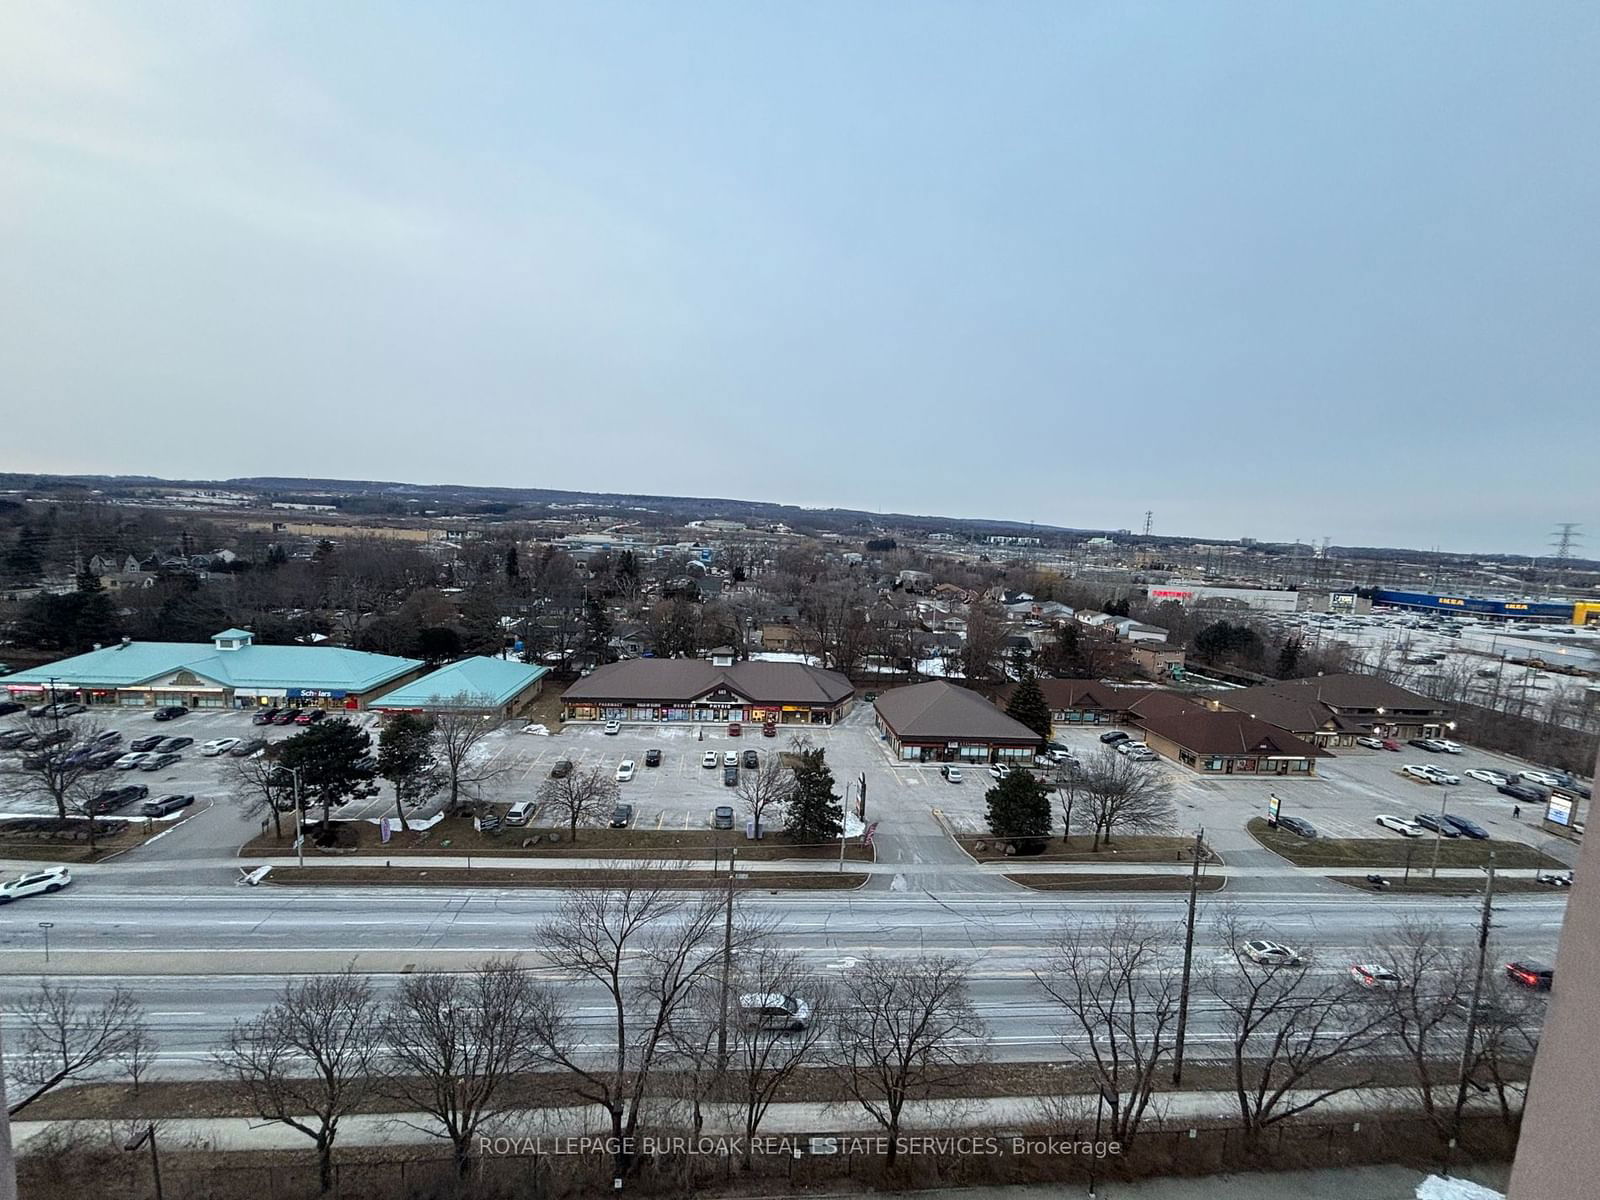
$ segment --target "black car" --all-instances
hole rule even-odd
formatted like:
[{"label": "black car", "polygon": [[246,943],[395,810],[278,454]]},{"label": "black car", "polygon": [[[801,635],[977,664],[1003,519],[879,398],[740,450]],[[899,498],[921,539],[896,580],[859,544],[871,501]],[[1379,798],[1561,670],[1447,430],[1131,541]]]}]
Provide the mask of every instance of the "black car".
[{"label": "black car", "polygon": [[252,718],[253,725],[264,725],[271,724],[276,717],[280,714],[281,709],[277,707],[272,707],[256,712]]},{"label": "black car", "polygon": [[0,750],[9,750],[18,749],[33,741],[34,735],[31,731],[22,729],[12,729],[0,734]]},{"label": "black car", "polygon": [[1522,986],[1538,990],[1549,990],[1553,985],[1554,972],[1552,967],[1534,960],[1517,960],[1506,964],[1505,971],[1509,980]]},{"label": "black car", "polygon": [[1315,827],[1309,822],[1302,818],[1291,816],[1280,816],[1277,823],[1280,828],[1284,828],[1297,835],[1309,839],[1314,839],[1318,836]]},{"label": "black car", "polygon": [[1130,735],[1124,731],[1114,730],[1101,735],[1099,740],[1104,744],[1111,745],[1128,740]]},{"label": "black car", "polygon": [[1489,839],[1490,835],[1486,830],[1469,819],[1452,814],[1447,814],[1444,819],[1447,825],[1451,826],[1461,835],[1470,839],[1481,840]]},{"label": "black car", "polygon": [[91,744],[104,748],[115,746],[121,742],[123,736],[118,730],[105,730],[95,735],[91,740]]},{"label": "black car", "polygon": [[26,706],[20,703],[10,701],[0,702],[0,716],[9,715],[23,711]]},{"label": "black car", "polygon": [[142,785],[130,785],[103,790],[93,798],[86,807],[91,815],[118,810],[128,805],[146,798],[149,794],[149,787]]},{"label": "black car", "polygon": [[1496,790],[1501,793],[1511,797],[1521,803],[1539,803],[1545,799],[1545,791],[1531,784],[1509,780],[1506,784],[1499,785]]},{"label": "black car", "polygon": [[151,772],[164,769],[181,761],[181,755],[168,752],[154,753],[150,758],[139,764],[138,769],[142,771]]},{"label": "black car", "polygon": [[154,714],[154,719],[158,721],[167,721],[185,716],[188,711],[187,707],[182,705],[170,705],[158,708]]},{"label": "black car", "polygon": [[293,724],[300,715],[300,709],[284,709],[272,718],[271,723],[275,726],[287,726]]},{"label": "black car", "polygon": [[1439,752],[1437,745],[1431,739],[1419,738],[1412,738],[1407,741],[1408,745],[1423,749],[1432,753]]},{"label": "black car", "polygon": [[646,767],[658,767],[662,759],[662,752],[658,749],[652,748],[646,750],[643,761]]},{"label": "black car", "polygon": [[163,816],[194,804],[195,799],[194,795],[186,795],[174,794],[144,803],[141,808],[141,814],[148,817],[156,817]]},{"label": "black car", "polygon": [[24,755],[22,762],[23,769],[36,770],[43,768],[57,756],[47,750],[35,750]]},{"label": "black car", "polygon": [[253,738],[242,741],[228,752],[231,757],[245,758],[266,748],[268,743],[265,739]]},{"label": "black car", "polygon": [[163,735],[152,735],[131,740],[128,745],[129,752],[145,752],[154,751],[165,739]]},{"label": "black car", "polygon": [[610,821],[610,828],[627,828],[633,820],[634,810],[632,804],[618,804],[613,811]]},{"label": "black car", "polygon": [[1428,813],[1416,813],[1413,818],[1414,823],[1424,828],[1438,833],[1445,838],[1454,838],[1460,836],[1459,831],[1450,823],[1448,818],[1443,822],[1435,815]]},{"label": "black car", "polygon": [[194,739],[190,737],[170,737],[163,740],[157,748],[161,753],[175,753],[194,745]]},{"label": "black car", "polygon": [[736,766],[725,766],[723,781],[724,785],[730,787],[737,787],[739,780],[739,768]]},{"label": "black car", "polygon": [[734,809],[730,806],[723,805],[715,808],[713,816],[713,828],[720,830],[730,830],[734,828]]},{"label": "black car", "polygon": [[573,764],[571,760],[563,758],[556,761],[552,766],[548,776],[553,779],[564,778],[573,772]]},{"label": "black car", "polygon": [[97,750],[87,758],[84,763],[85,768],[91,770],[100,770],[109,768],[121,757],[122,753],[120,749]]},{"label": "black car", "polygon": [[746,769],[757,769],[759,766],[759,757],[757,752],[753,749],[746,749],[742,754],[742,766]]}]

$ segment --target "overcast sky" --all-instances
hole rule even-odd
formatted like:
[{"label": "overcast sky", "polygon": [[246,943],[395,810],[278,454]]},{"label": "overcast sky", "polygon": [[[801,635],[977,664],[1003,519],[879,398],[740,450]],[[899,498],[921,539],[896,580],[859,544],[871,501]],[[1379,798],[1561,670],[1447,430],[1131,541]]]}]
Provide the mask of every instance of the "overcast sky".
[{"label": "overcast sky", "polygon": [[1133,529],[1152,508],[1157,533],[1540,552],[1557,520],[1587,523],[1586,553],[1600,552],[1596,382],[1600,375],[1600,4],[1377,3],[803,2],[98,4],[8,0],[0,16],[0,469],[206,477],[277,474],[693,494]]}]

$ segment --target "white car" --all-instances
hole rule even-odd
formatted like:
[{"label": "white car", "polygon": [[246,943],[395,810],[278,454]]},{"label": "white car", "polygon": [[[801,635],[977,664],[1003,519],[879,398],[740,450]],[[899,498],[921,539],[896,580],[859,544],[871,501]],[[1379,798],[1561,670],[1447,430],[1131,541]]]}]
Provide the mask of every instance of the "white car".
[{"label": "white car", "polygon": [[216,757],[227,753],[240,744],[240,739],[231,737],[210,740],[202,745],[201,752],[203,756]]},{"label": "white car", "polygon": [[620,733],[620,722],[613,720],[606,722],[603,729],[603,733],[607,735],[616,735]]},{"label": "white car", "polygon": [[1407,764],[1401,768],[1401,773],[1428,783],[1435,783],[1439,782],[1434,776],[1430,767],[1416,764]]},{"label": "white car", "polygon": [[1371,989],[1398,987],[1401,982],[1400,977],[1391,970],[1380,965],[1365,963],[1352,964],[1350,971],[1351,976],[1360,986]]},{"label": "white car", "polygon": [[1126,753],[1129,758],[1136,762],[1151,762],[1158,760],[1158,755],[1142,743],[1132,743]]},{"label": "white car", "polygon": [[1376,817],[1376,824],[1407,837],[1422,837],[1425,831],[1413,822],[1403,818],[1388,814],[1383,814]]},{"label": "white car", "polygon": [[1465,772],[1467,777],[1486,783],[1497,788],[1505,785],[1509,782],[1507,776],[1499,772],[1485,769],[1470,769]]},{"label": "white car", "polygon": [[1380,749],[1384,749],[1383,740],[1379,738],[1362,736],[1356,739],[1356,744],[1367,748]]},{"label": "white car", "polygon": [[713,751],[707,751],[702,758],[702,767],[708,769],[712,769],[718,766],[719,761],[719,757],[717,753]]},{"label": "white car", "polygon": [[6,904],[16,899],[32,895],[54,893],[69,885],[73,881],[69,870],[66,866],[56,866],[37,872],[24,875],[0,886],[0,904]]},{"label": "white car", "polygon": [[998,764],[989,767],[989,774],[996,780],[1003,780],[1008,772],[1010,767]]},{"label": "white car", "polygon": [[1434,739],[1436,744],[1439,749],[1446,753],[1453,754],[1461,754],[1464,748],[1459,744],[1447,739]]},{"label": "white car", "polygon": [[635,771],[635,762],[632,760],[624,760],[619,765],[616,771],[615,778],[617,782],[625,782],[629,781],[634,777]]},{"label": "white car", "polygon": [[1460,776],[1444,770],[1436,766],[1429,764],[1422,768],[1435,783],[1447,785],[1458,785],[1461,781]]},{"label": "white car", "polygon": [[1240,948],[1244,955],[1259,965],[1273,966],[1296,965],[1301,961],[1300,956],[1291,948],[1266,939],[1256,939],[1244,942]]},{"label": "white car", "polygon": [[113,764],[114,769],[121,770],[132,770],[140,768],[146,762],[154,756],[149,752],[132,752],[121,756]]},{"label": "white car", "polygon": [[1550,773],[1537,770],[1524,770],[1519,772],[1517,778],[1520,780],[1538,784],[1545,787],[1554,788],[1561,786],[1561,779]]},{"label": "white car", "polygon": [[737,751],[725,751],[722,757],[722,765],[725,767],[737,767],[739,764],[739,757]]}]

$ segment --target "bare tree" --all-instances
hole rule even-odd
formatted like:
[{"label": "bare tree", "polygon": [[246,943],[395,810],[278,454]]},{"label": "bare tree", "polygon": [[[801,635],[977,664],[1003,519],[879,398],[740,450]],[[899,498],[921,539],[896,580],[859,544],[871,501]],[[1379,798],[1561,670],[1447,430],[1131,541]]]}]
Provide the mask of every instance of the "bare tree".
[{"label": "bare tree", "polygon": [[[545,1059],[568,1073],[573,1094],[606,1110],[617,1147],[615,1170],[624,1174],[632,1159],[623,1148],[637,1132],[646,1098],[662,1061],[670,1056],[672,1026],[697,989],[717,974],[724,961],[724,910],[719,896],[688,896],[665,886],[649,865],[616,869],[600,886],[571,892],[554,918],[538,931],[550,967],[565,977],[559,984],[539,984],[527,1034]],[[605,1027],[592,1031],[574,1019],[573,982],[598,986],[604,994]]]},{"label": "bare tree", "polygon": [[470,710],[470,697],[459,695],[450,701],[450,706],[434,713],[435,743],[449,793],[446,811],[453,814],[460,809],[463,793],[474,799],[484,784],[504,773],[507,767],[490,764],[478,751],[483,739],[496,728],[497,723],[492,715]]},{"label": "bare tree", "polygon": [[769,753],[757,769],[741,771],[736,791],[754,824],[754,836],[759,839],[761,835],[763,818],[770,811],[782,811],[794,793],[794,772],[782,764],[778,755]]},{"label": "bare tree", "polygon": [[987,1029],[968,996],[968,968],[952,957],[889,958],[870,953],[844,976],[834,1011],[828,1055],[846,1091],[888,1133],[887,1167],[894,1166],[905,1103],[948,1095],[984,1057]]},{"label": "bare tree", "polygon": [[1207,973],[1202,980],[1222,1017],[1222,1033],[1230,1053],[1234,1088],[1244,1129],[1251,1137],[1274,1124],[1300,1114],[1339,1094],[1371,1085],[1372,1050],[1385,1039],[1385,1015],[1353,996],[1353,983],[1340,972],[1330,980],[1312,968],[1310,950],[1302,946],[1298,963],[1265,966],[1252,960],[1244,949],[1245,938],[1237,912],[1228,909],[1217,920],[1217,937],[1231,952],[1231,961]]},{"label": "bare tree", "polygon": [[9,769],[19,792],[53,804],[60,819],[64,821],[73,813],[87,816],[89,848],[93,853],[95,842],[93,800],[100,788],[100,776],[86,761],[95,751],[111,749],[110,745],[97,741],[103,731],[95,721],[62,720],[40,737],[49,738],[51,744],[30,750],[15,758]]},{"label": "bare tree", "polygon": [[14,1015],[21,1032],[16,1048],[6,1061],[8,1095],[21,1096],[9,1104],[8,1115],[14,1116],[61,1084],[96,1078],[113,1063],[128,1066],[130,1057],[149,1036],[143,1009],[130,992],[118,985],[98,1004],[85,997],[81,988],[44,981],[16,1007]]},{"label": "bare tree", "polygon": [[349,969],[342,973],[286,983],[278,1001],[249,1021],[236,1022],[215,1057],[223,1071],[237,1081],[255,1113],[263,1119],[285,1125],[312,1139],[318,1152],[321,1190],[325,1193],[332,1187],[332,1153],[340,1120],[371,1096],[378,1074],[379,1039],[374,1036],[382,1015],[369,983]]},{"label": "bare tree", "polygon": [[133,1094],[137,1097],[143,1079],[148,1073],[160,1050],[161,1043],[150,1028],[141,1022],[131,1030],[121,1057],[132,1086]]},{"label": "bare tree", "polygon": [[575,768],[562,778],[550,778],[540,785],[537,796],[540,803],[553,809],[568,823],[570,839],[576,842],[579,825],[588,820],[603,816],[613,808],[621,792],[613,776],[598,767],[580,771]]},{"label": "bare tree", "polygon": [[1497,1101],[1502,1121],[1513,1134],[1519,1132],[1528,1084],[1528,1070],[1537,1051],[1544,1006],[1529,989],[1501,987],[1485,990],[1485,997],[1479,1008],[1476,1041],[1471,1060],[1472,1076],[1486,1075]]},{"label": "bare tree", "polygon": [[243,758],[229,758],[226,775],[228,789],[247,815],[257,817],[267,813],[272,819],[275,837],[281,841],[284,835],[282,817],[284,810],[293,811],[293,796],[292,777],[277,766],[266,751]]},{"label": "bare tree", "polygon": [[1074,926],[1053,945],[1044,969],[1035,973],[1040,985],[1065,1013],[1063,1043],[1069,1053],[1086,1063],[1109,1108],[1112,1139],[1126,1144],[1134,1140],[1149,1105],[1158,1070],[1172,1050],[1178,1004],[1179,972],[1166,953],[1173,936],[1171,928],[1142,923],[1132,913],[1118,912],[1108,924]]},{"label": "bare tree", "polygon": [[458,1172],[466,1174],[473,1140],[482,1123],[502,1110],[507,1079],[534,1068],[541,1056],[525,1035],[537,1011],[535,990],[527,971],[509,960],[489,960],[469,974],[430,972],[404,977],[384,1013],[383,1030],[392,1057],[382,1089],[414,1110],[430,1115],[452,1143]]},{"label": "bare tree", "polygon": [[962,673],[968,681],[983,681],[1003,676],[1001,662],[1006,630],[997,607],[991,601],[979,599],[968,605],[966,633],[958,658]]},{"label": "bare tree", "polygon": [[[821,981],[808,977],[798,956],[763,943],[750,947],[738,959],[730,981],[734,996],[751,997],[763,1008],[783,1008],[793,1015],[792,1021],[780,1015],[754,1019],[730,1019],[728,1029],[730,1099],[738,1105],[744,1134],[742,1166],[751,1169],[753,1144],[761,1124],[778,1093],[800,1068],[816,1059],[831,1016],[830,997]],[[743,1018],[743,1003],[736,1006]]]},{"label": "bare tree", "polygon": [[1370,989],[1365,997],[1401,1050],[1412,1071],[1412,1084],[1420,1109],[1443,1136],[1451,1128],[1453,1113],[1450,1106],[1436,1103],[1436,1089],[1457,1079],[1460,1055],[1454,1044],[1457,997],[1469,994],[1474,965],[1465,949],[1448,944],[1438,925],[1403,920],[1377,942],[1370,961],[1395,973],[1395,983]]},{"label": "bare tree", "polygon": [[1083,769],[1080,794],[1086,805],[1094,833],[1093,850],[1098,851],[1102,843],[1110,845],[1116,833],[1149,834],[1171,831],[1176,819],[1170,779],[1152,764],[1143,763],[1109,749],[1101,749]]}]

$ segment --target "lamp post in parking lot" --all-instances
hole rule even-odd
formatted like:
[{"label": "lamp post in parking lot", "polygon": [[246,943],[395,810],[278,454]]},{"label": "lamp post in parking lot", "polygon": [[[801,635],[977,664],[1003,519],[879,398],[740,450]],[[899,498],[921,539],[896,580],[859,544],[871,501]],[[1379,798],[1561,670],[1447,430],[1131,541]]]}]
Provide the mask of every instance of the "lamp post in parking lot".
[{"label": "lamp post in parking lot", "polygon": [[1435,843],[1430,874],[1430,878],[1436,878],[1439,862],[1440,851],[1445,825],[1445,814],[1448,795],[1447,785],[1440,783],[1441,791],[1441,799],[1435,832]]}]

